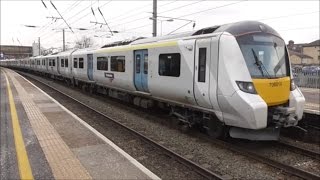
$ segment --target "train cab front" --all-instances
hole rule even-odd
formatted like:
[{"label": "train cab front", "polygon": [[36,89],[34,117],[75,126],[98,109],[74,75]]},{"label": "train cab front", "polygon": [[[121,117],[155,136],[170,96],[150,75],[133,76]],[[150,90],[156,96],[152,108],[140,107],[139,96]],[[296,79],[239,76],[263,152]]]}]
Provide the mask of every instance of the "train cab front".
[{"label": "train cab front", "polygon": [[247,106],[251,113],[250,118],[242,118],[243,122],[248,121],[255,122],[258,126],[248,126],[244,122],[242,127],[231,127],[229,132],[231,137],[255,140],[277,140],[280,132],[280,128],[284,127],[297,126],[298,121],[302,119],[303,111],[305,100],[304,96],[294,83],[291,73],[289,58],[286,46],[284,40],[278,34],[262,29],[271,28],[263,25],[257,25],[261,31],[254,31],[233,35],[238,46],[239,52],[242,56],[239,60],[245,61],[246,70],[241,72],[250,74],[251,81],[242,81],[240,77],[236,78],[236,83],[240,91],[236,91],[238,97],[238,101],[242,101],[242,106]]}]

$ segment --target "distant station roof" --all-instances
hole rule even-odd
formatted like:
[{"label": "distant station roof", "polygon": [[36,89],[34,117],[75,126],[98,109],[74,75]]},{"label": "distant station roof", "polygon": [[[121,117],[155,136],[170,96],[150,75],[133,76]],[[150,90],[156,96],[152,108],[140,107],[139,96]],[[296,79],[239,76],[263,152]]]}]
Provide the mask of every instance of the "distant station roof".
[{"label": "distant station roof", "polygon": [[32,55],[32,47],[30,46],[23,46],[5,45],[0,45],[0,53],[3,54],[3,58],[18,58],[31,57]]}]

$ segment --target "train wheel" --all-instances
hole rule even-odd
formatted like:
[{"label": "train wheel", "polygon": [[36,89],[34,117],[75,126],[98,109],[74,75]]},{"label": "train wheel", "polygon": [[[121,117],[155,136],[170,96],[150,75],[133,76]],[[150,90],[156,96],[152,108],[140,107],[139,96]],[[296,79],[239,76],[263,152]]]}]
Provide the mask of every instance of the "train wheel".
[{"label": "train wheel", "polygon": [[217,138],[222,139],[226,137],[227,133],[227,129],[226,127],[222,122],[215,118],[211,118],[208,122],[208,126],[207,131],[208,135],[213,138]]}]

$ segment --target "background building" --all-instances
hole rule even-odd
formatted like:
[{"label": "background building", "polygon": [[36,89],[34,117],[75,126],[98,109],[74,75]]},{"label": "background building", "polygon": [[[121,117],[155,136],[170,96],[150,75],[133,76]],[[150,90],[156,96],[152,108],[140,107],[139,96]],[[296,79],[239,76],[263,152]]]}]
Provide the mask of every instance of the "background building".
[{"label": "background building", "polygon": [[315,40],[317,41],[314,41],[310,43],[303,45],[303,49],[302,53],[306,55],[310,56],[314,59],[313,60],[312,64],[318,64],[319,66],[320,60],[320,40]]},{"label": "background building", "polygon": [[288,45],[287,46],[289,50],[289,54],[291,63],[294,65],[315,65],[319,66],[320,64],[320,40],[317,40],[310,43],[294,44],[294,41],[290,40]]},{"label": "background building", "polygon": [[303,65],[312,64],[313,62],[313,58],[309,56],[298,52],[292,51],[289,50],[290,60],[292,64],[297,65]]},{"label": "background building", "polygon": [[30,46],[16,46],[4,45],[0,45],[0,54],[1,54],[0,58],[2,59],[19,58],[23,58],[32,56],[32,47]]}]

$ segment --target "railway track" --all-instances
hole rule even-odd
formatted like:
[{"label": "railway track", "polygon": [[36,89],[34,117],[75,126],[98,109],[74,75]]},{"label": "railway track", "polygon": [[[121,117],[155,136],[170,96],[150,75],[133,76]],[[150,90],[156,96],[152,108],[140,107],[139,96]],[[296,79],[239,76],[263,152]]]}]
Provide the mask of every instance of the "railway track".
[{"label": "railway track", "polygon": [[[222,179],[224,178],[220,175],[204,168],[197,164],[189,160],[174,152],[160,144],[145,136],[139,132],[132,129],[120,123],[116,120],[104,114],[85,104],[57,89],[40,80],[33,77],[25,73],[19,72],[22,74],[52,89],[57,92],[91,110],[131,132],[145,141],[160,149],[167,155],[175,159],[186,166],[191,168],[201,175],[207,179]],[[320,176],[316,175],[316,174],[287,165],[268,158],[255,152],[249,150],[240,146],[234,145],[234,144],[219,140],[214,140],[206,138],[211,142],[222,147],[243,155],[256,160],[260,162],[271,166],[281,170],[288,174],[296,176],[305,179],[320,179]],[[312,151],[284,142],[277,142],[274,144],[280,145],[309,157],[315,158],[315,159],[319,160],[319,153]]]},{"label": "railway track", "polygon": [[275,142],[274,141],[275,145],[284,147],[288,149],[290,149],[290,151],[293,151],[300,154],[310,157],[319,161],[320,161],[320,153],[316,151],[310,150],[296,145],[289,143],[285,141],[279,140],[281,141]]},{"label": "railway track", "polygon": [[19,70],[19,73],[32,79],[42,84],[59,93],[68,98],[90,110],[93,111],[101,116],[102,116],[123,128],[132,133],[143,140],[144,141],[159,149],[165,153],[167,155],[188,167],[192,169],[202,176],[207,179],[222,179],[224,178],[220,175],[204,168],[194,162],[191,161],[174,152],[160,144],[156,142],[144,135],[139,132],[132,129],[114,119],[95,109],[72,97],[57,89],[38,79],[34,78],[26,73],[20,72]]},{"label": "railway track", "polygon": [[[247,148],[241,146],[240,147],[238,143],[232,143],[235,141],[231,141],[231,142],[213,139],[207,139],[213,143],[230,150],[248,157],[256,160],[262,163],[264,163],[273,167],[281,170],[287,173],[288,174],[296,176],[305,179],[320,179],[320,176],[316,174],[297,168],[288,165],[269,158],[254,151]],[[286,146],[288,148],[292,148],[293,150],[308,156],[315,157],[319,160],[319,153],[311,151],[295,146],[290,145],[286,143],[280,142],[276,142],[274,143],[282,146]]]}]

